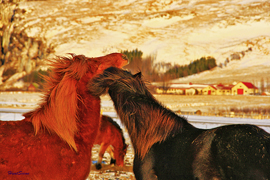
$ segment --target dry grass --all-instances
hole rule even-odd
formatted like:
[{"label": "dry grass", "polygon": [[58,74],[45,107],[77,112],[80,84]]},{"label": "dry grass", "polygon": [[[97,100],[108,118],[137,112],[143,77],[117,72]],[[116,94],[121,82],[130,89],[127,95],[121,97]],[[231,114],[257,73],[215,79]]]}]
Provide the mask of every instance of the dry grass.
[{"label": "dry grass", "polygon": [[217,113],[222,111],[227,112],[231,111],[233,109],[238,109],[238,111],[242,110],[244,112],[250,111],[254,110],[254,112],[268,112],[270,108],[270,96],[234,96],[230,95],[226,96],[212,95],[197,95],[193,96],[177,95],[155,95],[156,98],[166,106],[171,109],[175,111],[182,111],[195,112],[199,110],[205,113]]},{"label": "dry grass", "polygon": [[260,114],[270,114],[270,107],[255,107],[243,108],[231,107],[230,110],[232,112],[238,113],[253,114],[251,113]]}]

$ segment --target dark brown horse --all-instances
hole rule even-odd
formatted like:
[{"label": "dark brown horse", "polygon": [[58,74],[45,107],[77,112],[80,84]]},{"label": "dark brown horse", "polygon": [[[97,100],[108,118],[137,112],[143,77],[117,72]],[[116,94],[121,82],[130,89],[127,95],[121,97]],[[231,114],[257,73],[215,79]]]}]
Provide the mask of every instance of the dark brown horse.
[{"label": "dark brown horse", "polygon": [[49,61],[51,64],[51,70],[49,75],[45,77],[46,81],[43,101],[40,104],[38,108],[28,113],[24,114],[25,118],[21,121],[0,121],[0,180],[9,179],[13,180],[20,179],[71,179],[82,180],[87,178],[91,167],[91,150],[98,132],[100,117],[100,99],[89,94],[86,86],[89,80],[95,75],[101,73],[105,69],[112,66],[121,67],[127,63],[126,57],[119,53],[114,53],[102,57],[90,58],[80,55],[71,54],[71,57],[58,57]]},{"label": "dark brown horse", "polygon": [[159,103],[147,89],[141,78],[141,74],[132,75],[131,73],[117,68],[109,68],[102,73],[91,80],[90,92],[96,96],[100,96],[108,91],[117,112],[121,120],[125,125],[128,130],[135,152],[134,166],[133,169],[137,180],[144,179],[173,180],[177,179],[192,180],[196,179],[203,180],[222,180],[226,179],[243,180],[263,180],[270,179],[270,136],[268,133],[254,125],[229,125],[207,130],[199,129],[189,124],[187,120],[179,116]]},{"label": "dark brown horse", "polygon": [[122,129],[120,127],[113,119],[108,116],[102,115],[101,118],[99,130],[97,137],[95,141],[95,144],[99,144],[100,146],[98,162],[97,161],[96,167],[97,169],[101,169],[101,164],[103,156],[105,152],[105,150],[109,151],[109,152],[111,156],[111,163],[115,164],[115,162],[117,166],[123,166],[124,164],[124,157],[126,154],[127,149],[128,145],[125,144],[125,139],[123,135]]}]

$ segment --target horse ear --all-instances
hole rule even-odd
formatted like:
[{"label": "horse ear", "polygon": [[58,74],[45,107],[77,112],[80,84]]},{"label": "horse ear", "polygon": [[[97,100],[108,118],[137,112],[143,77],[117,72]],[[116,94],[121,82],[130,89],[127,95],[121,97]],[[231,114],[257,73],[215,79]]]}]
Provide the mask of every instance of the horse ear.
[{"label": "horse ear", "polygon": [[137,73],[134,75],[133,76],[134,78],[138,78],[141,79],[142,75],[140,71],[139,73]]},{"label": "horse ear", "polygon": [[104,71],[103,74],[100,74],[96,76],[89,81],[87,85],[87,87],[90,93],[94,96],[101,96],[103,94],[107,93],[109,87],[114,83],[114,79],[108,77],[110,74]]},{"label": "horse ear", "polygon": [[99,64],[98,69],[98,71],[103,71],[105,66],[103,64]]}]

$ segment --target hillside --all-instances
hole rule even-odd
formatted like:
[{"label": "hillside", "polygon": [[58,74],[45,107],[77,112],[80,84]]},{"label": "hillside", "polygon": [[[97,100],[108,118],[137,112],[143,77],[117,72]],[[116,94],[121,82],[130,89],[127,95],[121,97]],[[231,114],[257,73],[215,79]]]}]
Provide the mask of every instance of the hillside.
[{"label": "hillside", "polygon": [[[186,0],[179,1],[169,0],[148,0],[144,1],[132,0],[121,0],[115,1],[101,0],[97,1],[93,0],[63,0],[55,1],[49,0],[47,1],[25,1],[18,3],[17,8],[25,13],[19,15],[14,23],[14,27],[25,32],[28,37],[36,38],[46,40],[47,47],[54,47],[54,52],[50,53],[50,56],[59,55],[64,55],[68,53],[84,54],[88,56],[100,56],[109,53],[126,49],[130,50],[138,48],[146,55],[154,55],[156,58],[156,63],[161,62],[167,62],[176,63],[181,65],[188,64],[192,61],[203,56],[212,56],[216,58],[218,64],[223,64],[223,68],[214,70],[214,74],[208,73],[210,77],[208,78],[206,73],[191,78],[197,78],[196,81],[208,81],[215,76],[219,78],[231,77],[235,78],[240,73],[242,77],[252,79],[256,74],[266,72],[263,76],[269,74],[270,64],[270,10],[270,2],[267,0]],[[226,59],[230,60],[226,67],[224,66]]]},{"label": "hillside", "polygon": [[246,67],[239,67],[240,62],[237,62],[235,66],[232,62],[232,64],[225,68],[221,68],[217,67],[212,70],[203,72],[198,74],[182,78],[172,80],[171,82],[174,83],[187,83],[191,82],[194,83],[213,84],[217,84],[221,83],[226,84],[231,84],[235,82],[237,82],[244,81],[253,83],[253,84],[259,88],[261,87],[261,82],[262,78],[264,82],[264,87],[268,87],[269,90],[270,82],[270,68],[269,66],[257,65]]}]

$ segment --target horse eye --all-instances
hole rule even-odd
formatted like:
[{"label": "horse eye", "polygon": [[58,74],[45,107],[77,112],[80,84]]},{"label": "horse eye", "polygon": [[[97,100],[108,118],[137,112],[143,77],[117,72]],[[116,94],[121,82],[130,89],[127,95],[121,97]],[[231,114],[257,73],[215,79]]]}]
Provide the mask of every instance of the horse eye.
[{"label": "horse eye", "polygon": [[126,55],[122,55],[122,57],[124,60],[128,60],[127,56]]}]

